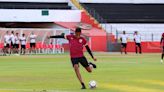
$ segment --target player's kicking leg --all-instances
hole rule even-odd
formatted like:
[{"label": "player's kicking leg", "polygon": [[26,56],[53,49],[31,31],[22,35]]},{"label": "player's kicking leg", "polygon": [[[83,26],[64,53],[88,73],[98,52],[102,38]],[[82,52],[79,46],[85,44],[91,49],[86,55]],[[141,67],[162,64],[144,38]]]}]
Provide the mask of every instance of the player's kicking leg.
[{"label": "player's kicking leg", "polygon": [[86,69],[86,70],[91,73],[93,68],[94,68],[98,67],[94,64],[90,62],[88,64],[89,66],[84,68]]},{"label": "player's kicking leg", "polygon": [[80,64],[90,73],[91,73],[93,68],[96,68],[96,65],[91,62],[88,63],[87,59],[84,57],[83,56],[80,60]]}]

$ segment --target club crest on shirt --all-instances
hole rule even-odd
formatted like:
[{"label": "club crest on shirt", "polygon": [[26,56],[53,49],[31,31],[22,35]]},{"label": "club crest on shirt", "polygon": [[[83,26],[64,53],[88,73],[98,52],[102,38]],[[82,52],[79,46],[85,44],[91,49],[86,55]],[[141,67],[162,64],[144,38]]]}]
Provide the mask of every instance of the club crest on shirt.
[{"label": "club crest on shirt", "polygon": [[82,43],[83,40],[81,39],[79,39],[79,43]]},{"label": "club crest on shirt", "polygon": [[71,40],[73,40],[73,37],[71,37]]}]

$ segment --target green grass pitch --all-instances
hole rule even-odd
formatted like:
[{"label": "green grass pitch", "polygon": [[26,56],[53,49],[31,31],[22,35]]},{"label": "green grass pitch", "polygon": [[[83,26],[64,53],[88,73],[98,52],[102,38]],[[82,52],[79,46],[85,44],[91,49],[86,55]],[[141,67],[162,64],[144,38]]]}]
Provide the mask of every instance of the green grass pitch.
[{"label": "green grass pitch", "polygon": [[[72,65],[70,61],[69,54],[59,55],[44,55],[22,56],[10,56],[0,57],[0,92],[164,92],[164,64],[160,64],[160,54],[148,54],[136,55],[134,54],[122,55],[118,53],[108,54],[110,53],[94,53],[98,60],[96,63],[98,68],[93,71],[93,73],[87,73],[84,68],[80,65],[80,70],[83,78],[87,86],[87,90],[80,90],[81,86],[75,75]],[[88,84],[90,80],[96,80],[98,87],[95,89],[89,89]],[[92,61],[88,54],[86,54],[88,61]]]}]

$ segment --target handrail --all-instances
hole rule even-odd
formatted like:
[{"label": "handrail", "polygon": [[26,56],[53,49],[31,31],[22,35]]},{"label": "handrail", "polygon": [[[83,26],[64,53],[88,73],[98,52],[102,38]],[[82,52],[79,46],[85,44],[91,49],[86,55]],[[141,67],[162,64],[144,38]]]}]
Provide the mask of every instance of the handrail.
[{"label": "handrail", "polygon": [[84,10],[84,9],[77,0],[71,0],[71,1],[78,9],[83,10]]}]

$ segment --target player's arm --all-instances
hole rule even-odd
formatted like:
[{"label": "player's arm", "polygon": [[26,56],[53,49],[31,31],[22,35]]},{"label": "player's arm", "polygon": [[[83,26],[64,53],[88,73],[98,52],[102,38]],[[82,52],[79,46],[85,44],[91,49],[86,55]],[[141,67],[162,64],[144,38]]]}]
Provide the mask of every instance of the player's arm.
[{"label": "player's arm", "polygon": [[90,55],[94,61],[98,60],[93,56],[92,52],[87,44],[86,43],[85,47],[87,51]]},{"label": "player's arm", "polygon": [[66,39],[65,33],[64,35],[63,33],[60,35],[50,36],[47,38],[65,38]]},{"label": "player's arm", "polygon": [[49,38],[65,38],[64,35],[57,35],[55,36],[49,36]]}]

